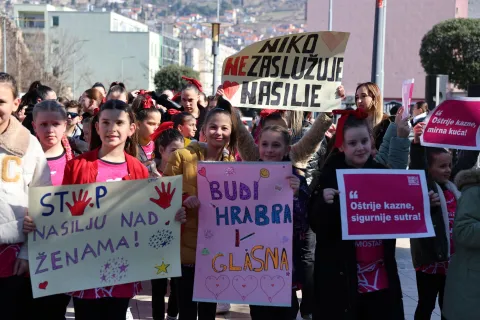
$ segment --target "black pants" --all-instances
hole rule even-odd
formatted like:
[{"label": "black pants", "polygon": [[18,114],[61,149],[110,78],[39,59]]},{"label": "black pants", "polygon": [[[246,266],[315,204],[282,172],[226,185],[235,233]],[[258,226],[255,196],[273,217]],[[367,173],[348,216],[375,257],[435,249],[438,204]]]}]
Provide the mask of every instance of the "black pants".
[{"label": "black pants", "polygon": [[65,320],[66,310],[70,301],[71,297],[65,294],[57,294],[55,295],[49,296],[33,299],[33,306],[36,314],[42,316],[42,318],[56,320]]},{"label": "black pants", "polygon": [[314,267],[315,257],[316,235],[310,228],[305,235],[305,239],[303,245],[301,249],[301,256],[302,268],[300,272],[303,272],[302,287],[302,300],[300,306],[300,312],[302,316],[309,315],[313,313],[314,298]]},{"label": "black pants", "polygon": [[91,299],[85,299],[73,298],[74,305],[75,311],[75,320],[125,320],[130,298],[109,298]]},{"label": "black pants", "polygon": [[215,320],[216,314],[216,303],[207,303],[201,302],[197,303],[192,301],[193,295],[195,268],[191,267],[182,266],[182,277],[174,278],[174,285],[176,286],[179,315],[179,320],[197,320],[197,312],[198,314],[198,320]]},{"label": "black pants", "polygon": [[292,318],[292,312],[290,307],[280,307],[262,306],[250,305],[250,315],[252,320],[291,320],[296,318]]},{"label": "black pants", "polygon": [[7,320],[27,320],[32,319],[32,315],[28,313],[33,310],[33,301],[31,292],[30,281],[28,278],[17,276],[10,276],[12,277],[0,278],[0,318]]},{"label": "black pants", "polygon": [[368,293],[358,294],[358,299],[357,320],[384,320],[391,319],[392,312],[390,303],[389,299],[389,295],[387,290],[382,290],[380,291],[372,292]]},{"label": "black pants", "polygon": [[428,274],[420,271],[416,271],[416,276],[418,296],[418,304],[415,313],[414,320],[430,320],[432,313],[435,308],[437,296],[438,294],[438,302],[441,310],[443,307],[443,301],[446,278],[446,275],[436,274]]},{"label": "black pants", "polygon": [[33,299],[30,278],[21,276],[11,276],[13,277],[0,278],[0,319],[11,320],[28,320],[40,317],[45,319],[58,320],[65,320],[66,310],[70,300],[70,296],[62,294],[60,294]]},{"label": "black pants", "polygon": [[[158,279],[151,280],[152,290],[152,314],[154,320],[164,320],[165,316],[165,305],[164,298],[167,294],[168,278]],[[168,301],[168,305],[167,312],[168,316],[177,317],[178,313],[177,296],[177,291],[173,281],[173,279],[170,283],[170,295]]]}]

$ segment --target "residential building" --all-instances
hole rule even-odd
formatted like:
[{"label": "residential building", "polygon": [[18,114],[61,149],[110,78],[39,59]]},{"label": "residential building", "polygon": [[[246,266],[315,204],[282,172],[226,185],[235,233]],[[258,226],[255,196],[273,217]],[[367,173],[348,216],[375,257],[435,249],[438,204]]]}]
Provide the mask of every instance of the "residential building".
[{"label": "residential building", "polygon": [[[209,38],[201,38],[199,39],[183,40],[183,50],[185,57],[185,65],[189,66],[200,73],[200,81],[202,84],[206,94],[213,94],[217,91],[213,87],[213,65],[212,44],[212,40]],[[217,85],[221,85],[222,71],[223,63],[227,57],[237,53],[237,50],[220,44],[219,53],[217,60],[216,81]]]},{"label": "residential building", "polygon": [[[401,100],[401,85],[403,80],[410,78],[415,78],[414,99],[423,99],[425,91],[425,73],[420,62],[419,52],[423,36],[436,24],[447,19],[468,17],[468,0],[412,0],[392,1],[382,0],[386,5],[386,26],[384,72],[384,90],[383,95],[386,100]],[[351,32],[345,56],[343,75],[343,81],[347,95],[353,95],[358,82],[371,81],[375,11],[377,1],[363,0],[335,0],[333,4],[333,31]],[[308,0],[307,21],[307,31],[319,31],[328,30],[328,12],[329,0]]]},{"label": "residential building", "polygon": [[65,82],[71,83],[74,97],[97,81],[102,82],[106,85],[114,81],[121,81],[125,83],[128,89],[154,89],[153,79],[163,62],[174,63],[179,63],[180,55],[169,54],[168,59],[163,57],[162,52],[166,42],[170,48],[177,44],[180,51],[179,42],[166,40],[162,42],[162,37],[158,33],[150,32],[148,26],[142,23],[112,12],[98,12],[94,11],[84,12],[55,7],[48,5],[14,5],[14,16],[25,37],[25,43],[35,45],[44,56],[45,68],[62,77]]}]

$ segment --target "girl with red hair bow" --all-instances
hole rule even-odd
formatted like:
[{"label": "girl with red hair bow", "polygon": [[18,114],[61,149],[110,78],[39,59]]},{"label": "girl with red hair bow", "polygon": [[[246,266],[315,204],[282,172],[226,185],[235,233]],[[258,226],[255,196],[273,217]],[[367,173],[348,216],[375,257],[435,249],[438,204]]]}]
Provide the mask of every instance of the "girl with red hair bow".
[{"label": "girl with red hair bow", "polygon": [[[190,83],[184,87],[181,92],[181,105],[185,111],[191,114],[196,120],[196,127],[199,129],[202,127],[207,111],[199,102],[200,98],[200,93],[203,92],[203,88],[201,84],[195,79],[185,77],[181,77],[188,82]],[[199,131],[201,130],[197,130],[194,137],[195,140],[199,140]]]},{"label": "girl with red hair bow", "polygon": [[138,136],[139,159],[145,164],[154,158],[154,151],[155,149],[154,142],[150,137],[160,125],[161,119],[161,115],[160,110],[155,107],[151,96],[142,90],[132,103],[132,108],[136,116],[136,121]]}]

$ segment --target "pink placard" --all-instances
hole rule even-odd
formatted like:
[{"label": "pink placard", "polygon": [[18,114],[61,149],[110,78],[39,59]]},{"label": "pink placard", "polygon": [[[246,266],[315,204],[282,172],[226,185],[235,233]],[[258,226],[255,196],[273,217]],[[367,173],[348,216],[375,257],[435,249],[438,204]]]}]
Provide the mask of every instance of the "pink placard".
[{"label": "pink placard", "polygon": [[458,98],[456,99],[448,100],[439,105],[430,113],[426,119],[427,124],[421,137],[421,144],[424,146],[441,147],[468,150],[480,150],[480,135],[479,131],[480,119],[480,98]]},{"label": "pink placard", "polygon": [[197,175],[198,195],[200,203],[193,301],[218,302],[276,306],[291,306],[292,271],[293,193],[286,178],[292,174],[291,163],[244,162],[240,163],[208,162],[199,162]]},{"label": "pink placard", "polygon": [[430,207],[425,175],[424,171],[412,170],[386,170],[352,169],[350,170],[337,170],[337,177],[340,194],[341,215],[342,223],[342,239],[347,240],[357,240],[430,237],[435,235],[430,215]]}]

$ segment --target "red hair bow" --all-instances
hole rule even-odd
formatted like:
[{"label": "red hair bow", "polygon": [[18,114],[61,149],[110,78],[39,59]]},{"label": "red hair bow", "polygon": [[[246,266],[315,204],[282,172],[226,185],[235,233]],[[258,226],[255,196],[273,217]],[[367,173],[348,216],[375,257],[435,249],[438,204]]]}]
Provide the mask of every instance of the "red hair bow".
[{"label": "red hair bow", "polygon": [[95,108],[93,111],[93,114],[94,116],[98,114],[100,110],[99,108]]},{"label": "red hair bow", "polygon": [[178,114],[182,113],[181,112],[181,111],[174,109],[168,109],[168,114],[173,115],[171,116]]},{"label": "red hair bow", "polygon": [[140,89],[138,94],[140,95],[144,95],[148,92],[147,91],[142,89],[141,91]]},{"label": "red hair bow", "polygon": [[174,123],[170,121],[169,121],[161,124],[154,132],[150,137],[152,141],[154,141],[165,131],[174,127]]},{"label": "red hair bow", "polygon": [[332,110],[333,114],[338,114],[342,116],[338,119],[336,131],[335,143],[334,147],[339,148],[342,146],[344,139],[344,135],[343,137],[344,131],[344,125],[349,116],[353,116],[358,119],[365,119],[368,117],[368,113],[366,113],[363,109],[357,108],[358,109],[338,110]]},{"label": "red hair bow", "polygon": [[143,101],[143,105],[144,109],[148,109],[152,107],[153,105],[153,101],[150,95],[145,95],[145,99]]},{"label": "red hair bow", "polygon": [[263,118],[265,118],[274,113],[279,113],[282,111],[275,109],[263,109],[260,113],[260,117]]},{"label": "red hair bow", "polygon": [[182,76],[182,80],[183,79],[188,82],[196,86],[199,91],[202,92],[203,92],[203,88],[201,83],[197,80],[193,78],[189,78],[185,76]]}]

